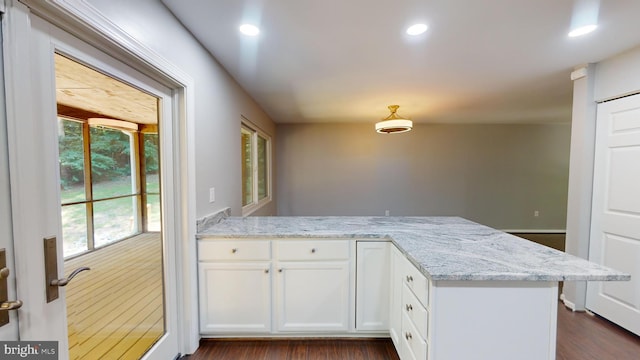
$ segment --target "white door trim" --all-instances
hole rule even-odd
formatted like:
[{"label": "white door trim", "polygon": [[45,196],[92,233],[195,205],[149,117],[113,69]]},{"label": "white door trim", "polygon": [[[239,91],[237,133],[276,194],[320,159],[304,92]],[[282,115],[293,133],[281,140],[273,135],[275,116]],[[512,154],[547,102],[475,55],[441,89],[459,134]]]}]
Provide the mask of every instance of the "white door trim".
[{"label": "white door trim", "polygon": [[[179,350],[183,353],[192,353],[197,349],[199,339],[197,297],[197,266],[195,242],[196,219],[195,202],[195,146],[192,140],[195,136],[194,97],[191,91],[194,87],[193,79],[177,67],[141,43],[111,22],[92,6],[81,0],[22,0],[29,6],[29,10],[14,0],[8,0],[9,12],[18,9],[12,18],[11,32],[4,36],[11,43],[6,46],[13,50],[7,57],[11,62],[4,65],[7,69],[28,57],[29,50],[26,41],[19,42],[27,37],[29,29],[28,11],[32,12],[94,46],[125,62],[136,70],[158,81],[173,90],[174,118],[180,120],[173,138],[176,144],[174,161],[177,166],[174,186],[176,196],[175,219],[176,239],[180,240],[176,245],[176,270],[178,274],[178,285],[179,333]],[[6,74],[7,82],[16,84],[19,79],[30,79],[29,73],[17,73]],[[12,102],[12,108],[28,105],[28,99],[17,99],[8,95],[7,103]]]}]

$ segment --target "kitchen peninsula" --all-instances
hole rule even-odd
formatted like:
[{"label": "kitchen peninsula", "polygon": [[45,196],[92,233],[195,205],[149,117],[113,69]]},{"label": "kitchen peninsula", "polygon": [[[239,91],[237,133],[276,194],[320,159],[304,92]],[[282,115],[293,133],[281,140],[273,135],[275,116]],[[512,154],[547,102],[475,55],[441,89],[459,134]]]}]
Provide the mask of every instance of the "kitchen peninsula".
[{"label": "kitchen peninsula", "polygon": [[629,275],[458,217],[228,217],[215,224],[200,227],[198,234],[200,329],[203,337],[333,337],[386,336],[392,339],[401,359],[441,360],[454,359],[555,359],[558,281],[606,281],[629,280]]}]

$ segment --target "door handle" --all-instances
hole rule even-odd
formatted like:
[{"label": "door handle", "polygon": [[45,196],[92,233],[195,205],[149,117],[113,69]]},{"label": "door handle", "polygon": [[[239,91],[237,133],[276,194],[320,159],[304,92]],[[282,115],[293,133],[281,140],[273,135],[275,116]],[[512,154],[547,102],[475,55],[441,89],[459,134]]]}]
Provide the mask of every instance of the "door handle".
[{"label": "door handle", "polygon": [[80,267],[71,272],[69,276],[65,278],[51,280],[50,285],[53,286],[58,286],[63,287],[67,285],[77,274],[83,271],[87,271],[91,269],[88,267]]},{"label": "door handle", "polygon": [[9,317],[8,310],[14,310],[18,309],[23,305],[22,301],[18,300],[14,301],[8,301],[8,282],[7,280],[10,275],[10,270],[6,266],[6,251],[3,247],[0,251],[0,327],[9,323]]},{"label": "door handle", "polygon": [[23,302],[19,300],[15,300],[17,301],[5,301],[0,303],[0,311],[16,310],[23,306]]}]

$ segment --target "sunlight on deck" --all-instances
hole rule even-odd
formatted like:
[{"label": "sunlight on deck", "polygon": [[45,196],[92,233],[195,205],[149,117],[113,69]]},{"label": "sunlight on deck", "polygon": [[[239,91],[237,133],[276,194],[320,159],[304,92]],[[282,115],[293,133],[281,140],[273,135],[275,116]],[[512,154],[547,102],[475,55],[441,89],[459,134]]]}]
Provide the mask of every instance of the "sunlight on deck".
[{"label": "sunlight on deck", "polygon": [[67,312],[70,359],[138,359],[164,334],[162,264],[162,250],[160,233],[145,233],[65,262],[65,275],[80,266],[89,266],[91,271],[79,274],[66,288]]}]

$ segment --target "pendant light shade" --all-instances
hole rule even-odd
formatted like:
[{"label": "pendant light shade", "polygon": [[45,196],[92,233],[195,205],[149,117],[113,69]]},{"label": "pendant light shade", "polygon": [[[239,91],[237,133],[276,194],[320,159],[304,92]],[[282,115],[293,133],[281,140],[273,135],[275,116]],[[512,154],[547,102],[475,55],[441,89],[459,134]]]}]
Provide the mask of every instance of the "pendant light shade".
[{"label": "pendant light shade", "polygon": [[375,128],[377,133],[398,133],[407,132],[411,130],[413,125],[412,121],[401,116],[397,112],[399,105],[389,105],[388,108],[391,113],[387,118],[383,119],[383,121],[376,123]]}]

